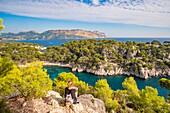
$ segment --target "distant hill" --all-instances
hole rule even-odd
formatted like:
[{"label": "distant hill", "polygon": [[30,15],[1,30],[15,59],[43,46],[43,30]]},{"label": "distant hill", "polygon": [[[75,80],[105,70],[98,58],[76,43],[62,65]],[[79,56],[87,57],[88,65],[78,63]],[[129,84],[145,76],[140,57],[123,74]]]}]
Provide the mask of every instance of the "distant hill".
[{"label": "distant hill", "polygon": [[89,31],[77,29],[73,29],[75,30],[50,30],[40,33],[33,31],[22,32],[16,33],[3,33],[0,35],[0,39],[2,40],[17,39],[62,39],[79,38],[104,38],[107,36],[103,33],[98,31]]}]

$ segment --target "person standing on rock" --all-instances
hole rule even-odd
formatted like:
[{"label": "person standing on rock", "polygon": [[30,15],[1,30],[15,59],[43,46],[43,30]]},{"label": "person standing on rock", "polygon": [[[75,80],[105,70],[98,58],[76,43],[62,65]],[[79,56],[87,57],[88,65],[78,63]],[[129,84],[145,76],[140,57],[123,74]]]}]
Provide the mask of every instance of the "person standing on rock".
[{"label": "person standing on rock", "polygon": [[68,85],[65,89],[65,94],[66,102],[71,102],[72,104],[76,104],[79,102],[77,102],[78,88],[74,86],[73,87],[73,83],[70,79],[70,81],[68,81]]}]

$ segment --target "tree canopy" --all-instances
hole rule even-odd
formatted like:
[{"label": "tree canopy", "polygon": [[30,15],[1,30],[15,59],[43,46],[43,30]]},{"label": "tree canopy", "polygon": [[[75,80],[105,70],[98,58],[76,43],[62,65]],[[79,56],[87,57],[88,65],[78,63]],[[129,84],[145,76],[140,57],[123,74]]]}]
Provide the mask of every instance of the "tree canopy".
[{"label": "tree canopy", "polygon": [[164,87],[170,90],[170,80],[169,80],[165,78],[161,78],[159,81],[160,86],[163,87]]},{"label": "tree canopy", "polygon": [[0,33],[1,35],[1,31],[6,27],[2,24],[3,22],[3,21],[0,17]]},{"label": "tree canopy", "polygon": [[113,91],[109,86],[106,79],[102,79],[104,80],[98,80],[95,84],[94,88],[94,92],[93,92],[95,97],[96,97],[104,101],[105,103],[105,105],[108,111],[115,110],[118,108],[118,101],[115,99],[113,99]]}]

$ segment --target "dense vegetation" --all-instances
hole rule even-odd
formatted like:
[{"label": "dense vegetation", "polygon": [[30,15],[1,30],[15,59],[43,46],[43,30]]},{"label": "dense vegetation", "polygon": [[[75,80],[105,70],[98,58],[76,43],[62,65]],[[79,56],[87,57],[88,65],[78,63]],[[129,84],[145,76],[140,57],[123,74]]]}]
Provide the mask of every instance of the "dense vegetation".
[{"label": "dense vegetation", "polygon": [[59,47],[48,47],[47,49],[46,56],[48,56],[46,60],[52,62],[59,62],[68,63],[73,65],[73,67],[86,67],[92,69],[99,69],[104,67],[105,70],[111,70],[114,68],[113,64],[117,64],[118,66],[122,67],[126,70],[130,69],[134,69],[138,70],[142,67],[151,68],[155,67],[156,68],[165,68],[165,69],[170,67],[169,61],[170,45],[157,45],[156,41],[153,41],[152,44],[139,43],[128,41],[126,43],[114,41],[115,40],[83,40],[79,41],[75,40],[75,41],[65,43]]},{"label": "dense vegetation", "polygon": [[[45,95],[47,91],[52,89],[58,92],[63,96],[64,96],[64,90],[67,85],[67,81],[69,80],[73,80],[74,85],[78,87],[79,89],[79,95],[85,94],[88,93],[94,95],[95,97],[103,100],[107,109],[109,112],[113,110],[117,112],[124,113],[130,111],[130,108],[134,110],[135,113],[141,112],[148,113],[162,113],[162,112],[166,113],[170,112],[170,107],[163,97],[158,96],[158,91],[155,89],[151,87],[147,86],[146,87],[145,89],[139,90],[133,77],[126,78],[122,85],[123,86],[125,90],[121,90],[113,91],[109,86],[106,80],[105,79],[99,80],[96,82],[94,86],[90,86],[86,83],[82,81],[78,80],[78,78],[73,74],[64,72],[59,74],[58,76],[59,77],[54,79],[53,84],[46,72],[46,71],[42,69],[42,63],[38,62],[34,62],[30,64],[27,64],[27,67],[17,67],[15,63],[14,63],[9,59],[4,58],[0,58],[0,67],[1,71],[0,76],[0,101],[1,99],[0,105],[1,110],[5,111],[10,112],[3,99],[7,98],[8,97],[16,95],[22,97],[26,99],[37,98],[39,98]],[[2,105],[3,107],[2,109],[1,107]]]},{"label": "dense vegetation", "polygon": [[60,46],[53,46],[44,48],[35,44],[18,43],[16,42],[10,43],[4,42],[0,42],[0,57],[6,57],[10,58],[17,63],[23,63],[30,62],[38,60],[43,61],[47,61],[53,63],[59,63],[70,64],[72,68],[81,68],[85,71],[88,69],[99,71],[97,70],[104,70],[105,72],[109,72],[117,68],[121,68],[124,70],[121,72],[133,72],[129,74],[139,73],[142,69],[146,70],[150,70],[154,69],[158,71],[158,72],[163,71],[159,75],[163,74],[167,74],[170,67],[170,41],[166,41],[162,44],[158,41],[154,39],[151,43],[149,42],[145,43],[128,41],[126,43],[122,42],[118,42],[114,40],[83,40],[79,41],[75,40],[70,42],[65,43]]},{"label": "dense vegetation", "polygon": [[10,43],[1,41],[0,44],[0,56],[6,58],[12,59],[15,63],[20,64],[31,63],[29,62],[35,61],[39,61],[37,60],[41,59],[41,53],[40,55],[41,49],[37,47],[42,47],[37,45],[38,44],[34,44],[18,43],[17,42],[15,43],[16,42]]}]

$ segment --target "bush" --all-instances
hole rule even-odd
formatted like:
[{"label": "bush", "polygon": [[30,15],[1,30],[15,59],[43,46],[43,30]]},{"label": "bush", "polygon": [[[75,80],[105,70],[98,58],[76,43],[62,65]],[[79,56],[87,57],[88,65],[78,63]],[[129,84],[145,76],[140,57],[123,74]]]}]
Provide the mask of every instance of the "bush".
[{"label": "bush", "polygon": [[170,90],[170,80],[169,80],[165,78],[161,78],[159,81],[160,86],[163,87],[164,87]]},{"label": "bush", "polygon": [[154,40],[150,43],[156,45],[161,45],[160,41],[156,40]]},{"label": "bush", "polygon": [[104,80],[99,80],[95,83],[94,90],[94,95],[95,97],[100,99],[104,101],[107,111],[109,111],[109,112],[113,110],[116,110],[118,107],[118,102],[119,101],[115,100],[112,99],[113,95],[113,91],[109,86],[106,79],[102,79]]}]

